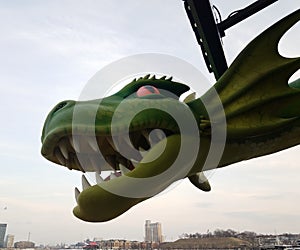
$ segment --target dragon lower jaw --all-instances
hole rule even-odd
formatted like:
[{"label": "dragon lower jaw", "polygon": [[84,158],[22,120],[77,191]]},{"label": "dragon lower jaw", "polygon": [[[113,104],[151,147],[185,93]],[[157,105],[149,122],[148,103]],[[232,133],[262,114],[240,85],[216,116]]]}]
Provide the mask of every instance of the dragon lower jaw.
[{"label": "dragon lower jaw", "polygon": [[133,206],[161,192],[174,182],[187,176],[188,169],[181,165],[184,162],[176,163],[180,148],[180,144],[182,139],[180,135],[172,135],[161,141],[151,148],[134,170],[115,178],[105,181],[97,177],[98,184],[91,186],[83,175],[82,180],[83,191],[81,193],[76,187],[75,193],[77,204],[73,211],[75,216],[83,220],[91,222],[102,222],[110,220],[122,214]]}]

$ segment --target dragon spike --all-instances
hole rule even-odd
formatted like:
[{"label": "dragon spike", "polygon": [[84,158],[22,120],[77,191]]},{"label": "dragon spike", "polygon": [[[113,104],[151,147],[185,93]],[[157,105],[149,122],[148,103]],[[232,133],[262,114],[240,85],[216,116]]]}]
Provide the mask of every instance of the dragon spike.
[{"label": "dragon spike", "polygon": [[136,82],[137,80],[135,77],[132,81],[132,82]]},{"label": "dragon spike", "polygon": [[194,92],[185,97],[186,98],[182,101],[185,103],[187,103],[196,99],[196,93]]},{"label": "dragon spike", "polygon": [[77,203],[78,201],[78,197],[80,194],[80,192],[76,186],[75,191],[75,197]]},{"label": "dragon spike", "polygon": [[82,189],[84,190],[90,187],[91,187],[91,185],[88,181],[84,175],[82,175]]},{"label": "dragon spike", "polygon": [[147,75],[142,78],[144,79],[149,79],[150,75],[151,74],[147,74]]},{"label": "dragon spike", "polygon": [[165,80],[166,78],[166,76],[163,76],[159,79],[161,80]]},{"label": "dragon spike", "polygon": [[166,79],[168,81],[172,81],[173,77],[172,76]]},{"label": "dragon spike", "polygon": [[156,80],[156,76],[154,75],[149,79],[154,80]]}]

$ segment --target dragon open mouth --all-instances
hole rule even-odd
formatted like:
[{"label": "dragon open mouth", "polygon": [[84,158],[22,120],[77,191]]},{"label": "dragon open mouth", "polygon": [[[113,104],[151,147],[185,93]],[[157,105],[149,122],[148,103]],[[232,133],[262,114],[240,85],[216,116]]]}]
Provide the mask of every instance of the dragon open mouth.
[{"label": "dragon open mouth", "polygon": [[[171,80],[159,79],[151,79],[156,85],[155,88],[144,83],[150,80],[147,76],[137,81],[132,82],[129,96],[118,96],[118,93],[103,99],[82,102],[66,101],[60,103],[49,113],[44,126],[42,137],[42,155],[49,160],[70,169],[78,170],[84,172],[95,172],[95,185],[91,185],[84,174],[82,178],[82,191],[75,187],[75,195],[78,206],[73,210],[76,216],[87,221],[106,221],[116,217],[134,205],[160,192],[177,179],[176,174],[161,183],[152,182],[147,185],[144,180],[160,174],[168,169],[177,156],[180,137],[173,137],[179,134],[179,128],[173,117],[153,107],[164,102],[169,105],[173,103],[178,103],[178,97],[190,88],[185,85],[171,82],[173,86],[178,86],[177,93],[166,94],[163,88],[159,89],[161,82],[168,82]],[[130,111],[134,114],[127,128],[124,118]],[[131,109],[132,103],[139,101],[138,110]],[[144,194],[132,195],[139,189],[145,189]],[[142,188],[133,179],[143,180]],[[118,117],[117,122],[113,122],[112,116]],[[91,115],[90,109],[94,110],[95,116]],[[187,109],[185,105],[178,109]],[[156,114],[155,119],[152,113]]]}]

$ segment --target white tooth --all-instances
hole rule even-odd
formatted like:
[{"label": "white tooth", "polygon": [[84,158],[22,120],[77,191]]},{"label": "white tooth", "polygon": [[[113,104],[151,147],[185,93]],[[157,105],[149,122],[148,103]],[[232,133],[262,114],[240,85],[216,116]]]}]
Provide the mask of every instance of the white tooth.
[{"label": "white tooth", "polygon": [[75,188],[75,197],[77,204],[78,202],[78,197],[80,194],[80,192],[76,186]]},{"label": "white tooth", "polygon": [[62,143],[60,143],[59,147],[61,152],[64,157],[64,158],[68,160],[68,151],[66,145]]},{"label": "white tooth", "polygon": [[73,147],[74,148],[76,152],[80,153],[80,145],[79,138],[76,136],[72,136],[74,137],[70,138],[70,142]]},{"label": "white tooth", "polygon": [[124,166],[125,165],[119,164],[119,168],[122,174],[124,175],[129,172],[131,171]]},{"label": "white tooth", "polygon": [[149,133],[145,132],[147,131],[142,131],[141,135],[142,133],[142,137],[143,135],[147,141],[149,138]]},{"label": "white tooth", "polygon": [[82,187],[84,191],[86,189],[92,186],[90,184],[84,175],[82,175]]},{"label": "white tooth", "polygon": [[72,167],[70,161],[66,161],[65,166],[70,170],[72,170]]},{"label": "white tooth", "polygon": [[117,178],[117,176],[113,173],[111,173],[110,176],[110,180]]},{"label": "white tooth", "polygon": [[70,137],[69,140],[70,144],[74,149],[74,144],[73,137]]},{"label": "white tooth", "polygon": [[139,163],[140,162],[135,161],[134,159],[130,159],[130,160],[134,167],[137,167]]},{"label": "white tooth", "polygon": [[101,177],[99,172],[96,172],[95,175],[97,184],[99,184],[103,182],[104,181],[102,177]]},{"label": "white tooth", "polygon": [[98,151],[98,146],[95,138],[89,137],[88,136],[87,141],[88,143],[91,148],[96,152]]},{"label": "white tooth", "polygon": [[149,136],[149,140],[151,145],[152,146],[158,143],[158,142],[164,138],[164,133],[162,131],[158,129],[155,129],[151,131]]},{"label": "white tooth", "polygon": [[65,166],[66,164],[66,160],[65,159],[60,152],[57,151],[59,151],[58,148],[55,152],[55,155],[58,160],[59,161],[61,165]]},{"label": "white tooth", "polygon": [[103,164],[101,166],[101,171],[111,171],[112,169],[112,167],[107,163]]},{"label": "white tooth", "polygon": [[139,151],[142,157],[144,158],[145,156],[148,152],[149,151],[146,151],[140,147],[139,146]]},{"label": "white tooth", "polygon": [[161,130],[157,130],[157,138],[158,136],[159,140],[163,140],[165,137],[165,135],[163,131]]},{"label": "white tooth", "polygon": [[90,159],[91,164],[93,168],[96,172],[100,172],[101,174],[101,168],[98,163],[97,160],[92,157]]}]

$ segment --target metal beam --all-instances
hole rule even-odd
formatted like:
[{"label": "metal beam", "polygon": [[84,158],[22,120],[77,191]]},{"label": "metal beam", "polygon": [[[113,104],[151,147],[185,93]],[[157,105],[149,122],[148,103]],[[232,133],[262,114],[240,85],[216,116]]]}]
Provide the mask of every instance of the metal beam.
[{"label": "metal beam", "polygon": [[209,0],[184,0],[184,5],[192,27],[197,39],[197,41],[201,48],[205,62],[209,71],[214,73],[216,79],[219,79],[226,70],[228,68],[224,52],[222,46],[217,26],[215,22],[211,7]]},{"label": "metal beam", "polygon": [[201,48],[203,56],[209,72],[213,72],[216,79],[219,79],[228,68],[225,55],[222,46],[221,37],[225,36],[225,30],[229,28],[254,14],[279,0],[259,0],[241,10],[235,11],[225,20],[217,24],[216,23],[209,0],[183,0],[185,9],[196,37],[197,41]]},{"label": "metal beam", "polygon": [[261,10],[278,1],[279,0],[259,0],[244,8],[234,12],[226,19],[217,24],[218,29],[221,36],[225,36],[225,30],[242,21],[256,13]]}]

